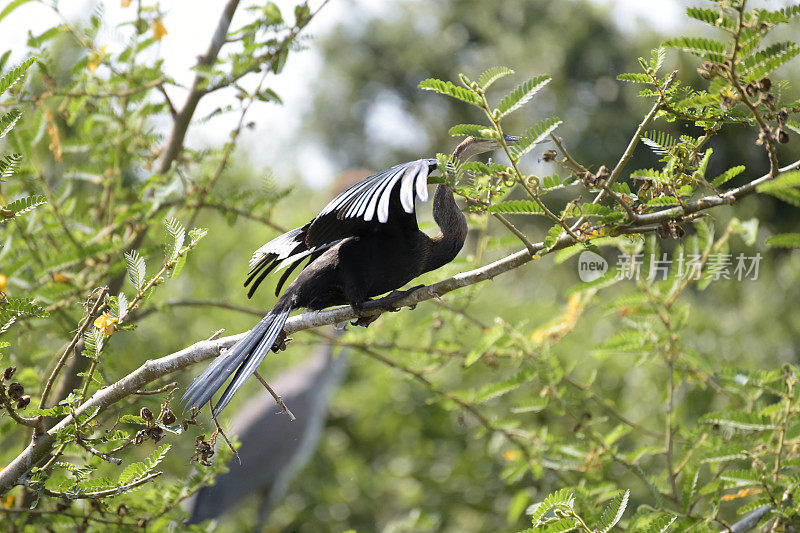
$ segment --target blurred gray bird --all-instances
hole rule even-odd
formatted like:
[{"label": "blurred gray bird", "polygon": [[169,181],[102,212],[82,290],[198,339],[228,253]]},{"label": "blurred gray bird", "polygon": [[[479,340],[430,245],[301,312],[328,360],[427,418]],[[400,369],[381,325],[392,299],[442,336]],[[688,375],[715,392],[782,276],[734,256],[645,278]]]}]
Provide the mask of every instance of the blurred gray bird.
[{"label": "blurred gray bird", "polygon": [[327,416],[329,399],[346,372],[350,357],[345,348],[337,357],[333,357],[333,346],[320,345],[309,359],[278,377],[272,384],[298,419],[293,421],[282,413],[271,396],[264,394],[254,396],[239,410],[233,420],[232,431],[240,439],[241,445],[238,449],[241,465],[234,456],[228,464],[229,472],[216,477],[214,485],[202,488],[191,503],[190,524],[196,524],[231,511],[253,493],[260,496],[258,520],[259,527],[265,523],[272,509],[283,495],[288,484],[308,462],[316,448]]}]

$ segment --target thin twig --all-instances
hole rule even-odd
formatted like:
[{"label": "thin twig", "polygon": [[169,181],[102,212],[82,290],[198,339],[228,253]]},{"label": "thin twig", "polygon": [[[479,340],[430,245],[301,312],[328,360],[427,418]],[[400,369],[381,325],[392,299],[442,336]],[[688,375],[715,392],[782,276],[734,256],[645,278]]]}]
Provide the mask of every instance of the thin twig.
[{"label": "thin twig", "polygon": [[99,314],[106,304],[105,296],[108,294],[108,287],[102,287],[94,305],[70,343],[64,351],[44,386],[39,404],[40,409],[45,408],[51,390],[54,383],[65,363],[67,358],[78,342],[83,336],[88,327]]},{"label": "thin twig", "polygon": [[179,386],[178,382],[172,382],[167,385],[158,389],[152,390],[138,390],[133,393],[141,396],[148,395],[156,395],[161,394],[168,391],[176,388]]},{"label": "thin twig", "polygon": [[222,429],[216,417],[216,413],[214,409],[211,401],[209,401],[209,408],[211,415],[213,421],[216,427],[216,431],[212,439],[212,445],[215,440],[217,435],[221,435],[227,444],[229,448],[234,454],[238,461],[240,465],[242,464],[241,459],[237,451]]},{"label": "thin twig", "polygon": [[272,388],[268,383],[260,374],[257,370],[254,373],[255,376],[273,397],[276,402],[287,415],[290,419],[290,421],[295,421],[296,419],[295,415],[291,412],[283,400]]},{"label": "thin twig", "polygon": [[112,456],[104,452],[98,450],[87,443],[82,439],[78,437],[75,442],[80,446],[90,453],[110,463],[118,465],[122,464],[123,460],[119,458],[112,457]]}]

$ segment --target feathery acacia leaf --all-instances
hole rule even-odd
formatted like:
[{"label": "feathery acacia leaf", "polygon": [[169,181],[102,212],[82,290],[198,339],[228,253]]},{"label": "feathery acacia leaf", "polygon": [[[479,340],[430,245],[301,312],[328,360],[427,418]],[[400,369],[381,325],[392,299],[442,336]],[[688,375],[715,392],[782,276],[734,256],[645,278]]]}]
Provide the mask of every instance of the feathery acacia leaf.
[{"label": "feathery acacia leaf", "polygon": [[21,154],[12,154],[3,156],[0,160],[0,183],[11,177],[16,171],[22,158]]},{"label": "feathery acacia leaf", "polygon": [[28,297],[16,298],[11,298],[7,297],[0,299],[0,322],[7,322],[8,320],[22,318],[44,318],[50,316],[45,309],[33,303],[33,299]]},{"label": "feathery acacia leaf", "polygon": [[751,83],[759,80],[768,75],[795,57],[800,53],[800,48],[795,42],[787,42],[783,43],[776,43],[763,51],[757,52],[752,56],[754,65],[750,68],[746,68],[746,74],[743,78],[744,83]]},{"label": "feathery acacia leaf", "polygon": [[186,234],[185,228],[177,219],[170,217],[165,221],[165,225],[173,241],[167,260],[168,261],[175,261],[178,257],[183,246]]},{"label": "feathery acacia leaf", "polygon": [[167,444],[161,446],[155,451],[143,462],[132,463],[121,473],[117,482],[119,486],[127,485],[143,478],[149,474],[164,458],[172,446]]},{"label": "feathery acacia leaf", "polygon": [[129,277],[131,282],[138,292],[144,288],[146,280],[146,266],[145,261],[141,256],[138,251],[133,250],[125,255]]},{"label": "feathery acacia leaf", "polygon": [[793,171],[782,174],[773,180],[760,184],[756,190],[761,193],[765,193],[769,194],[794,205],[800,206],[800,177],[800,171]]},{"label": "feathery acacia leaf", "polygon": [[524,214],[543,214],[544,212],[541,206],[532,200],[512,200],[491,205],[487,209],[488,212],[493,213]]},{"label": "feathery acacia leaf", "polygon": [[740,174],[745,170],[745,165],[740,165],[731,168],[727,170],[722,174],[710,182],[712,187],[718,187],[722,185]]},{"label": "feathery acacia leaf", "polygon": [[710,8],[689,7],[686,11],[686,14],[690,17],[715,27],[731,30],[735,29],[735,22],[719,10],[710,9]]},{"label": "feathery acacia leaf", "polygon": [[524,105],[533,98],[533,96],[551,80],[551,76],[543,75],[528,80],[517,86],[512,92],[507,95],[499,102],[498,107],[500,114],[500,118],[504,117],[518,109]]},{"label": "feathery acacia leaf", "polygon": [[777,234],[770,237],[766,240],[766,244],[773,247],[790,248],[800,248],[800,233],[786,233],[784,234]]},{"label": "feathery acacia leaf", "polygon": [[572,509],[574,504],[574,494],[572,490],[568,488],[564,488],[548,495],[542,502],[532,505],[527,509],[526,513],[530,515],[531,521],[534,527],[538,527],[545,516],[552,508],[559,508]]},{"label": "feathery acacia leaf", "polygon": [[617,78],[619,80],[633,83],[650,84],[654,81],[652,79],[648,74],[644,73],[624,73],[618,75]]},{"label": "feathery acacia leaf", "polygon": [[599,529],[600,533],[608,533],[619,521],[622,517],[626,508],[630,494],[629,489],[623,494],[619,494],[609,502],[609,504],[605,507],[597,525]]},{"label": "feathery acacia leaf", "polygon": [[484,90],[488,89],[494,82],[506,76],[515,73],[512,69],[502,66],[496,66],[485,71],[478,77],[477,82],[481,87]]},{"label": "feathery acacia leaf", "polygon": [[702,37],[681,37],[677,38],[669,39],[663,43],[663,46],[679,49],[716,63],[720,63],[724,62],[726,58],[725,54],[726,52],[724,44],[716,40]]},{"label": "feathery acacia leaf", "polygon": [[454,136],[469,136],[481,139],[491,139],[495,137],[495,132],[493,129],[486,126],[474,124],[459,124],[449,129],[449,135]]},{"label": "feathery acacia leaf", "polygon": [[4,114],[0,119],[0,139],[6,136],[13,128],[22,115],[21,111],[18,109],[14,109]]},{"label": "feathery acacia leaf", "polygon": [[36,58],[30,58],[25,61],[13,69],[12,69],[4,76],[0,80],[0,96],[4,93],[21,77],[26,73],[29,68],[36,60]]},{"label": "feathery acacia leaf", "polygon": [[554,117],[545,120],[535,125],[522,136],[516,144],[511,146],[510,150],[514,157],[518,159],[531,150],[553,132],[562,122],[558,117]]},{"label": "feathery acacia leaf", "polygon": [[35,195],[28,197],[20,198],[5,205],[3,209],[5,210],[0,222],[14,218],[32,210],[47,202],[46,197],[39,195]]},{"label": "feathery acacia leaf", "polygon": [[420,82],[418,86],[420,89],[429,90],[452,97],[465,102],[475,105],[479,105],[480,101],[478,96],[469,90],[462,87],[457,86],[451,82],[447,82],[433,78],[429,78]]}]

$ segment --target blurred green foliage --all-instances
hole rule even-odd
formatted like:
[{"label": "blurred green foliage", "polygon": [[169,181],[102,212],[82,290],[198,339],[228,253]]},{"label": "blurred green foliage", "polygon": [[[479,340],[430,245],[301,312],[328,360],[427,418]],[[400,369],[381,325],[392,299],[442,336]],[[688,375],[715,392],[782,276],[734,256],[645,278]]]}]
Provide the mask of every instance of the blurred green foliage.
[{"label": "blurred green foliage", "polygon": [[[796,250],[768,248],[769,234],[796,231],[796,208],[761,195],[709,212],[713,218],[683,225],[690,234],[681,239],[632,239],[602,236],[626,215],[617,205],[582,230],[612,264],[623,253],[731,253],[763,256],[757,281],[701,280],[683,285],[674,271],[665,279],[578,284],[577,248],[543,256],[534,263],[403,312],[385,316],[368,330],[350,330],[341,342],[356,354],[348,379],[336,393],[318,452],[273,512],[267,530],[326,531],[422,531],[551,530],[583,524],[600,531],[617,517],[628,531],[716,531],[764,503],[774,506],[782,524],[798,526],[793,506],[779,503],[798,491],[797,359],[800,258]],[[248,328],[256,318],[215,304],[247,305],[240,285],[249,253],[278,231],[305,222],[328,195],[258,181],[234,148],[251,101],[276,100],[264,84],[246,91],[236,83],[267,61],[277,75],[310,15],[300,6],[293,19],[269,4],[248,14],[247,25],[230,33],[233,50],[197,70],[199,90],[228,91],[230,105],[212,113],[242,117],[227,144],[200,151],[185,149],[165,165],[163,147],[171,141],[154,130],[154,120],[180,121],[160,90],[171,83],[146,51],[156,43],[160,9],[147,5],[131,12],[131,39],[121,52],[108,53],[98,39],[102,11],[77,28],[66,23],[28,43],[38,65],[5,96],[4,105],[23,112],[5,146],[21,155],[20,169],[0,185],[1,204],[41,195],[48,201],[3,223],[0,263],[7,299],[29,297],[50,316],[20,315],[0,339],[3,366],[16,365],[14,378],[33,399],[22,415],[33,418],[43,383],[89,310],[83,304],[104,285],[142,302],[126,320],[138,329],[104,337],[90,324],[91,335],[106,342],[89,374],[77,380],[77,394],[61,405],[66,411],[101,386],[115,382],[149,359],[173,352],[224,327],[231,333]],[[340,167],[368,165],[377,168],[444,150],[448,125],[487,122],[479,109],[416,89],[423,78],[457,79],[503,63],[520,74],[497,81],[491,93],[494,102],[522,79],[548,72],[554,81],[531,104],[502,122],[504,132],[519,133],[553,115],[565,120],[556,132],[582,168],[563,169],[529,156],[515,166],[498,155],[502,168],[469,167],[454,186],[462,195],[498,206],[506,200],[533,202],[522,190],[528,174],[562,173],[563,183],[538,198],[557,213],[575,196],[587,197],[603,163],[613,167],[651,101],[636,99],[636,90],[614,78],[623,71],[648,76],[635,59],[658,42],[621,33],[601,9],[584,2],[417,2],[393,5],[390,17],[343,25],[320,43],[325,63],[305,132],[324,146]],[[121,467],[90,453],[66,431],[64,455],[2,501],[13,529],[135,527],[140,521],[156,531],[174,527],[187,515],[177,507],[229,459],[225,446],[217,446],[216,467],[200,466],[195,459],[215,428],[202,414],[188,430],[164,420],[178,406],[168,393],[130,397],[79,429],[82,441],[107,452],[120,446]],[[763,145],[754,145],[759,130],[741,100],[724,103],[726,85],[697,79],[699,61],[669,52],[665,68],[645,79],[644,92],[674,66],[681,71],[668,101],[677,104],[707,89],[711,97],[683,110],[698,120],[656,121],[651,129],[670,132],[677,141],[657,155],[640,144],[628,169],[657,168],[667,184],[698,171],[707,152],[707,166],[685,198],[666,186],[638,192],[647,213],[709,192],[705,183],[740,163],[747,169],[720,189],[748,182],[770,169]],[[420,279],[427,284],[505,257],[523,245],[496,222],[486,204],[470,203],[470,240],[457,261]],[[161,229],[168,218],[210,229],[175,278],[158,281],[161,264],[169,265],[178,232]],[[3,415],[0,465],[9,463],[29,441],[29,430]],[[263,374],[272,375],[307,353],[319,337],[300,332],[287,351],[269,360]],[[400,109],[414,138],[380,132],[381,105]],[[539,216],[508,215],[534,241],[543,241],[555,221]],[[63,501],[63,497],[119,488],[157,471],[165,473],[123,496]],[[137,247],[146,262],[145,287],[126,281],[125,253]],[[222,530],[253,528],[255,501],[222,521]],[[796,125],[797,92],[774,76],[772,81]],[[783,164],[798,159],[796,131],[786,146],[774,144]],[[710,10],[735,22],[739,2],[726,2]],[[615,193],[633,198],[631,172],[626,170]],[[717,123],[726,125],[708,140],[694,123]],[[709,27],[701,32],[730,48],[730,36]],[[781,16],[753,12],[770,32]],[[108,315],[125,324],[119,299],[111,300]],[[271,306],[269,286],[250,308]],[[258,383],[248,383],[238,399],[263,392]],[[513,188],[496,179],[496,171],[514,177]],[[682,149],[697,155],[684,165]],[[157,422],[181,434],[159,432]]]}]

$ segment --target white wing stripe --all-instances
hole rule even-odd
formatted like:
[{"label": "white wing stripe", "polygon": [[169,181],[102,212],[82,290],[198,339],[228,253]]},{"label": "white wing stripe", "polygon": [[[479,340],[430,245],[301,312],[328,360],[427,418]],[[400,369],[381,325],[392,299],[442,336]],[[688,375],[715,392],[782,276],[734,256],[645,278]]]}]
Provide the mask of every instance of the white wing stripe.
[{"label": "white wing stripe", "polygon": [[436,163],[431,159],[422,159],[393,167],[369,177],[346,190],[327,204],[316,219],[333,212],[337,212],[337,218],[361,218],[368,223],[376,217],[381,224],[387,222],[389,213],[389,206],[394,188],[398,186],[399,180],[399,196],[403,210],[410,214],[414,212],[415,197],[424,202],[428,200],[427,182],[430,166]]}]

